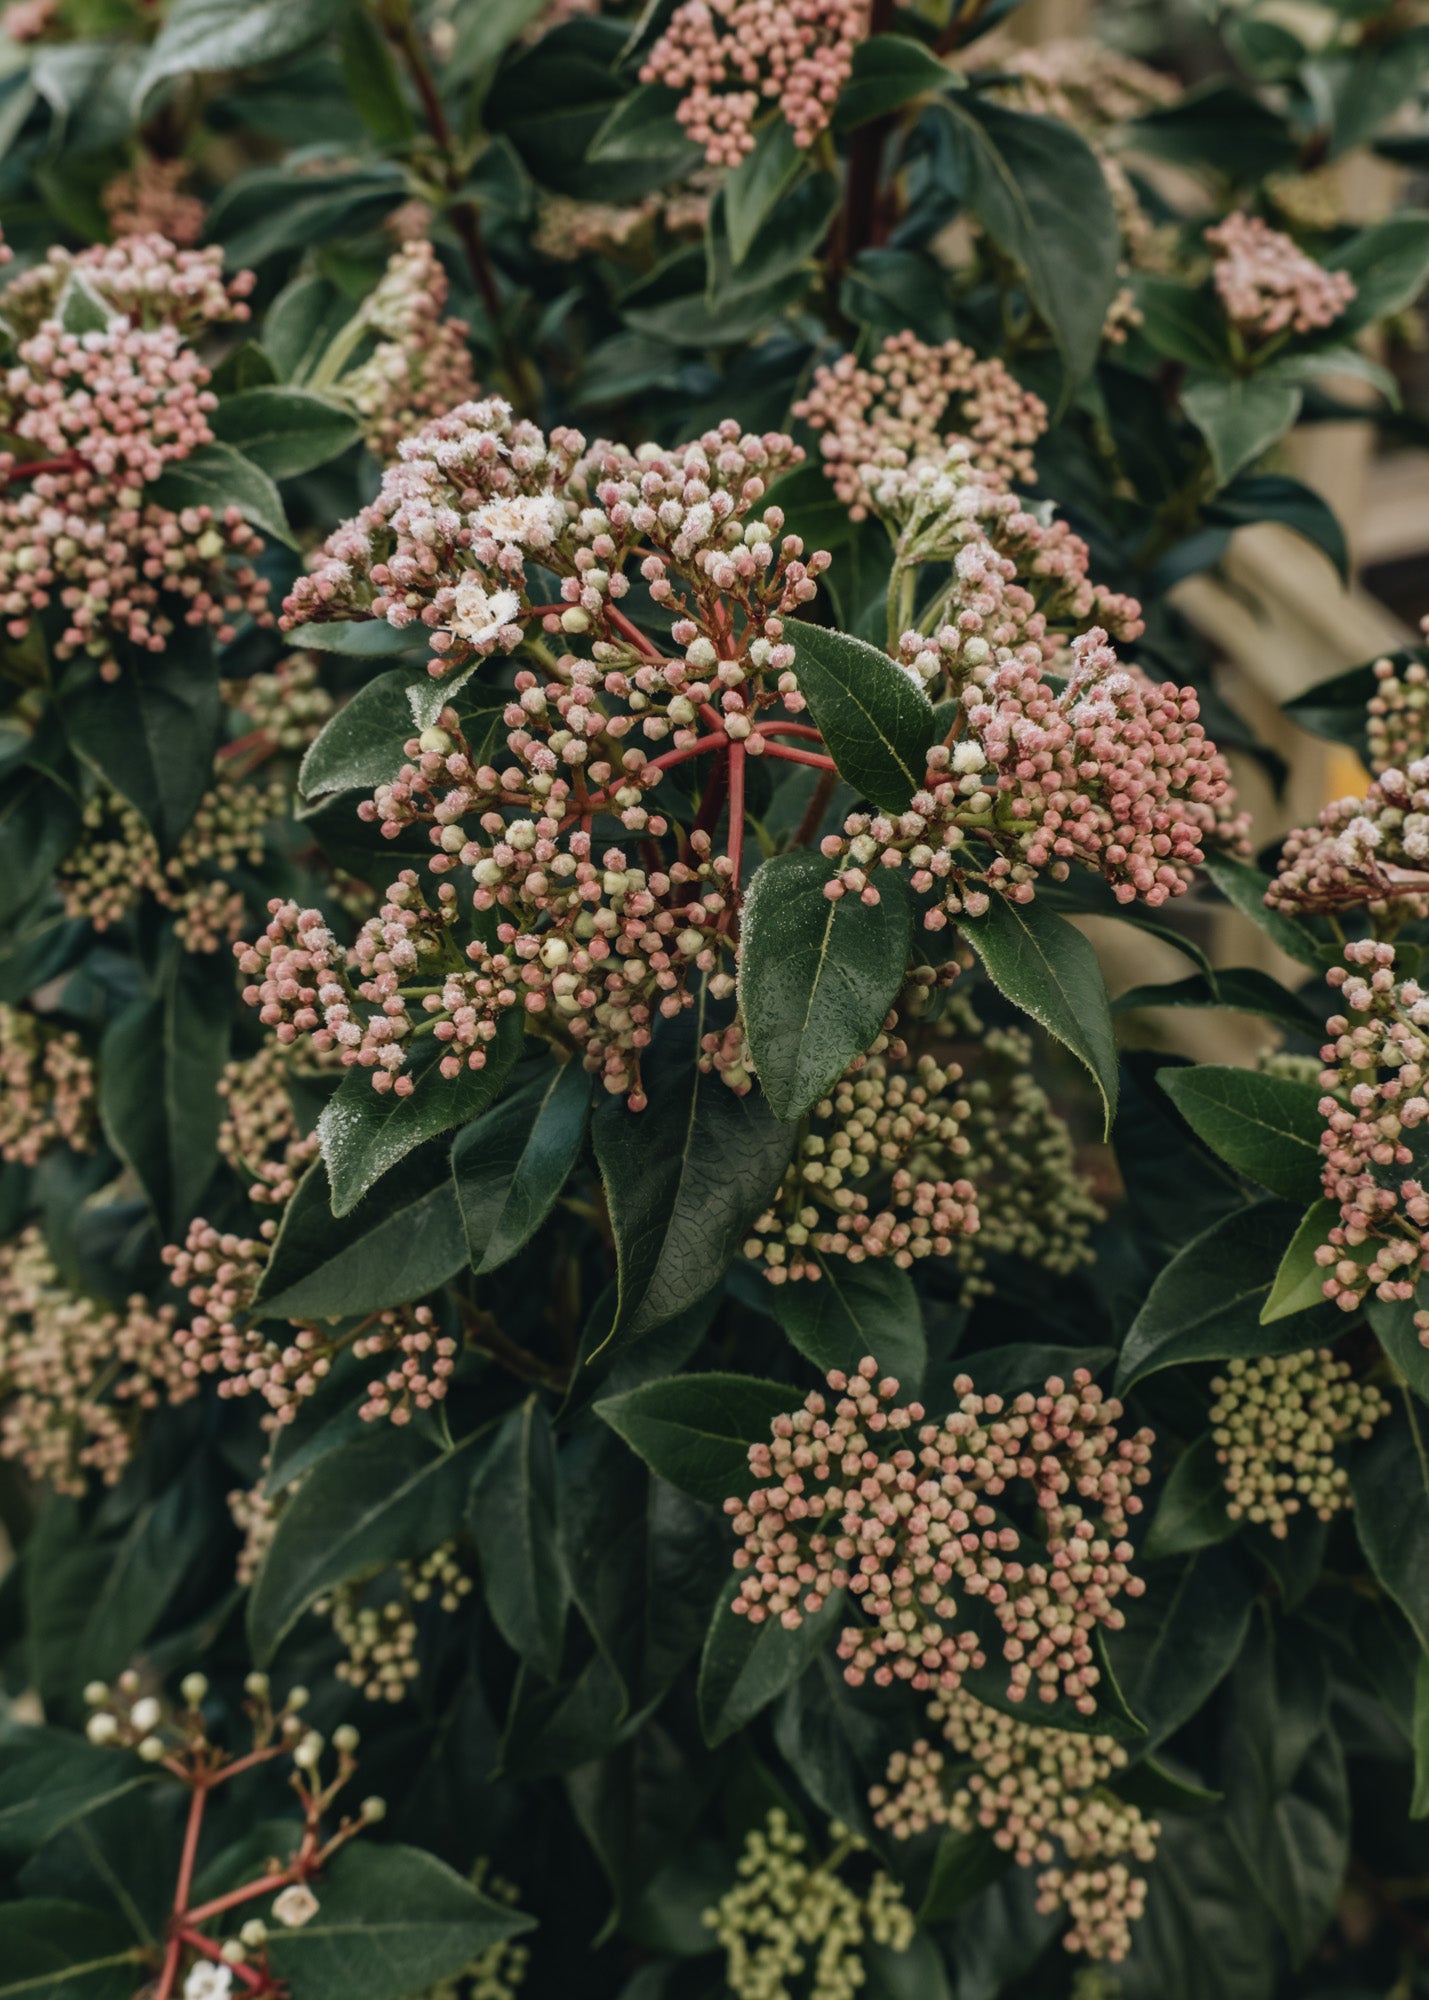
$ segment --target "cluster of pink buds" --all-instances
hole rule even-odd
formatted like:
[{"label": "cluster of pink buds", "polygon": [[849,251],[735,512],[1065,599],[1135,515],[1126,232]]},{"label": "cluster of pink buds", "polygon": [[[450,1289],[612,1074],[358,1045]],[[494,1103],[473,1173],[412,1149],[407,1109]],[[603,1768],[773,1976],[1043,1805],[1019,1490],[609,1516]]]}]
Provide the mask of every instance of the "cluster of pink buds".
[{"label": "cluster of pink buds", "polygon": [[[1115,1599],[1144,1588],[1129,1568],[1128,1520],[1142,1505],[1134,1490],[1149,1480],[1150,1432],[1119,1438],[1120,1407],[1078,1369],[1070,1386],[1054,1376],[1040,1395],[980,1397],[967,1376],[957,1377],[958,1408],[940,1423],[926,1422],[922,1405],[897,1406],[898,1385],[867,1358],[852,1379],[835,1370],[826,1378],[837,1402],[812,1391],[801,1410],[774,1420],[772,1444],[750,1446],[750,1467],[760,1485],[745,1499],[724,1503],[742,1542],[734,1566],[746,1575],[733,1609],[757,1622],[774,1616],[793,1630],[838,1592],[849,1590],[867,1622],[844,1629],[837,1648],[849,1683],[906,1681],[917,1690],[950,1692],[987,1660],[977,1628],[953,1629],[978,1599],[1001,1631],[1011,1699],[1069,1697],[1083,1714],[1095,1712],[1098,1672],[1091,1643],[1097,1628],[1119,1629],[1125,1619]],[[1039,1540],[1030,1543],[995,1502],[1024,1488],[1039,1520]]]},{"label": "cluster of pink buds", "polygon": [[777,106],[801,150],[810,147],[829,123],[836,100],[850,74],[855,49],[868,33],[870,0],[681,0],[640,70],[641,83],[660,83],[683,93],[675,114],[712,166],[734,166],[755,146],[755,120],[763,100]]},{"label": "cluster of pink buds", "polygon": [[1421,758],[1403,770],[1392,767],[1382,770],[1363,798],[1349,796],[1324,806],[1314,827],[1292,830],[1286,837],[1276,875],[1265,895],[1266,905],[1293,913],[1329,913],[1362,908],[1379,917],[1392,911],[1399,919],[1420,919],[1429,913],[1429,758]]},{"label": "cluster of pink buds", "polygon": [[219,1155],[248,1180],[247,1196],[256,1205],[284,1206],[292,1196],[298,1180],[319,1151],[315,1134],[302,1131],[295,1114],[290,1087],[290,1069],[280,1043],[266,1041],[254,1055],[227,1063],[217,1086],[226,1109],[217,1134]]},{"label": "cluster of pink buds", "polygon": [[1299,248],[1291,237],[1270,227],[1262,219],[1237,211],[1205,231],[1205,239],[1217,253],[1213,268],[1214,287],[1228,318],[1246,340],[1260,342],[1285,333],[1303,334],[1334,324],[1356,295],[1356,285],[1347,272],[1328,271]]},{"label": "cluster of pink buds", "polygon": [[0,1251],[0,1456],[17,1460],[34,1480],[50,1482],[59,1492],[82,1496],[91,1471],[107,1485],[115,1484],[132,1458],[142,1415],[193,1395],[173,1344],[173,1312],[167,1308],[152,1310],[141,1296],[133,1296],[122,1313],[64,1289],[38,1229],[30,1227]]},{"label": "cluster of pink buds", "polygon": [[46,39],[59,26],[60,0],[11,0],[0,12],[0,31],[11,41],[21,45]]},{"label": "cluster of pink buds", "polygon": [[377,339],[371,355],[339,379],[334,391],[357,412],[368,448],[384,462],[392,458],[400,442],[428,420],[471,401],[478,393],[472,370],[465,322],[444,315],[449,290],[446,274],[429,240],[412,240],[392,257],[385,273],[357,316],[356,324]]},{"label": "cluster of pink buds", "polygon": [[[1378,775],[1392,768],[1402,769],[1429,756],[1429,662],[1423,648],[1400,669],[1389,657],[1375,661],[1376,691],[1367,704],[1366,733],[1370,767]],[[1429,615],[1421,623],[1421,635],[1429,642]]]},{"label": "cluster of pink buds", "polygon": [[63,1142],[76,1151],[86,1151],[91,1141],[95,1089],[93,1065],[83,1051],[79,1035],[44,1022],[27,1011],[0,1004],[0,1160],[33,1167],[50,1146]]},{"label": "cluster of pink buds", "polygon": [[[1324,1274],[1323,1293],[1346,1311],[1356,1310],[1371,1291],[1383,1302],[1410,1301],[1429,1250],[1429,1193],[1421,1174],[1417,1131],[1429,1116],[1429,994],[1414,980],[1396,978],[1394,948],[1365,939],[1344,946],[1345,965],[1331,968],[1326,980],[1340,992],[1344,1012],[1329,1018],[1320,1082],[1327,1093],[1318,1107],[1327,1124],[1321,1139],[1323,1192],[1338,1207],[1339,1219],[1315,1257]],[[1429,1345],[1429,1314],[1416,1314],[1421,1340]]]},{"label": "cluster of pink buds", "polygon": [[[186,338],[213,317],[247,312],[232,301],[208,253],[177,250],[159,238],[139,237],[72,257],[60,251],[5,289],[2,311],[22,335],[0,390],[0,616],[11,639],[23,638],[36,614],[55,604],[66,613],[54,650],[62,660],[83,652],[95,658],[106,678],[118,677],[114,640],[161,652],[178,621],[213,627],[221,641],[233,636],[237,616],[265,617],[267,586],[250,565],[262,542],[233,506],[217,516],[207,505],[173,510],[147,497],[145,487],[169,467],[211,441],[209,372]],[[71,334],[52,314],[69,279],[82,280],[114,315],[102,330]]]},{"label": "cluster of pink buds", "polygon": [[[964,1688],[935,1697],[928,1709],[930,1722],[940,1725],[946,1751],[923,1739],[891,1758],[886,1782],[870,1791],[875,1823],[901,1840],[942,1825],[964,1835],[983,1829],[1023,1867],[1040,1866],[1038,1909],[1045,1914],[1063,1906],[1073,1921],[1063,1940],[1067,1950],[1097,1960],[1120,1961],[1130,1947],[1130,1927],[1143,1911],[1147,1883],[1132,1876],[1120,1857],[1148,1864],[1154,1857],[1160,1826],[1105,1789],[1106,1780],[1127,1761],[1126,1752],[1111,1738],[1076,1734],[1033,1723],[989,1707]],[[1059,1848],[1072,1867],[1056,1866]]]},{"label": "cluster of pink buds", "polygon": [[167,1245],[162,1253],[173,1283],[194,1310],[173,1337],[185,1382],[196,1383],[203,1375],[218,1374],[218,1394],[225,1397],[256,1396],[266,1406],[263,1423],[271,1431],[294,1421],[304,1401],[318,1390],[344,1351],[365,1362],[387,1357],[388,1368],[370,1381],[361,1414],[365,1421],[384,1419],[401,1426],[445,1397],[460,1343],[439,1330],[432,1308],[419,1303],[374,1312],[354,1322],[321,1328],[301,1321],[286,1322],[283,1333],[254,1304],[278,1225],[270,1218],[253,1239],[224,1233],[200,1217],[190,1225],[184,1245]]},{"label": "cluster of pink buds", "polygon": [[115,238],[156,235],[179,247],[194,246],[203,230],[205,215],[204,203],[184,190],[188,175],[187,163],[181,159],[164,160],[144,152],[133,167],[115,176],[102,190],[101,199]]},{"label": "cluster of pink buds", "polygon": [[[923,920],[934,931],[959,914],[981,915],[993,890],[1023,904],[1032,899],[1039,874],[1063,880],[1073,863],[1102,874],[1121,903],[1140,899],[1155,907],[1188,890],[1208,837],[1221,834],[1230,788],[1226,763],[1204,732],[1194,691],[1152,681],[1118,661],[1103,631],[1096,629],[1072,641],[1072,669],[1060,693],[1047,683],[1029,647],[973,667],[961,691],[961,713],[948,740],[932,750],[924,786],[901,815],[852,815],[841,836],[826,837],[822,851],[841,868],[829,886],[831,896],[875,888],[878,867],[907,867],[914,892],[934,899]],[[969,658],[969,643],[956,634],[961,661]]]},{"label": "cluster of pink buds", "polygon": [[834,490],[856,520],[864,518],[874,504],[865,479],[865,468],[903,469],[913,462],[938,459],[957,442],[968,446],[970,467],[979,480],[996,487],[1033,479],[1032,448],[1047,429],[1048,412],[1040,397],[1022,387],[998,358],[979,359],[972,349],[955,340],[929,346],[907,331],[887,337],[865,369],[850,354],[816,370],[811,386],[792,412],[821,433],[820,447]]}]

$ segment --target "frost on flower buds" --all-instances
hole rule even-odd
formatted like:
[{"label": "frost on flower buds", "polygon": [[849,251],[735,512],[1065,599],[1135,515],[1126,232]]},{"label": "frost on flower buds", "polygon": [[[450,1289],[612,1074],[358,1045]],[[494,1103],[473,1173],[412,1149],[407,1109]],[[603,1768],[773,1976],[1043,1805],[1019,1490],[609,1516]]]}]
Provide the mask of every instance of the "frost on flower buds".
[{"label": "frost on flower buds", "polygon": [[[58,660],[85,653],[113,680],[121,670],[113,650],[118,641],[155,653],[181,624],[212,627],[221,640],[232,636],[240,615],[266,616],[267,586],[250,565],[263,543],[233,505],[217,516],[207,505],[174,510],[155,501],[146,490],[166,469],[212,441],[210,374],[188,340],[216,320],[244,317],[251,273],[224,284],[220,251],[182,251],[158,236],[137,236],[76,254],[57,250],[0,294],[0,310],[18,338],[12,364],[0,376],[0,430],[10,442],[0,453],[0,614],[10,639],[23,639],[34,617],[55,605],[63,612],[53,649]],[[71,285],[81,285],[111,318],[101,330],[70,333],[57,315]]]},{"label": "frost on flower buds", "polygon": [[334,391],[357,412],[368,448],[384,462],[393,457],[400,442],[428,420],[471,400],[478,392],[471,365],[465,322],[445,316],[448,279],[429,241],[419,239],[407,243],[391,258],[385,273],[356,316],[354,328],[375,337],[373,352],[339,379]]},{"label": "frost on flower buds", "polygon": [[1259,342],[1284,333],[1302,334],[1333,325],[1356,295],[1356,285],[1347,272],[1330,272],[1299,249],[1291,237],[1271,228],[1259,218],[1237,211],[1204,233],[1216,253],[1213,275],[1216,291],[1228,318],[1246,339]]},{"label": "frost on flower buds", "polygon": [[809,1856],[807,1839],[790,1827],[787,1814],[777,1807],[746,1836],[733,1887],[703,1917],[726,1954],[725,1976],[730,1992],[744,2000],[846,2000],[855,2000],[867,1977],[861,1956],[865,1940],[900,1953],[911,1945],[916,1926],[896,1881],[879,1869],[864,1890],[855,1889],[838,1871],[866,1845],[836,1821],[829,1827],[833,1850],[821,1860]]},{"label": "frost on flower buds", "polygon": [[1231,1360],[1211,1385],[1217,1400],[1210,1411],[1217,1458],[1223,1468],[1230,1517],[1268,1525],[1274,1537],[1286,1538],[1291,1518],[1305,1508],[1325,1522],[1352,1504],[1347,1471],[1333,1458],[1336,1444],[1352,1437],[1367,1438],[1390,1407],[1376,1386],[1354,1382],[1349,1365],[1323,1349],[1282,1356]]},{"label": "frost on flower buds", "polygon": [[[1364,939],[1344,946],[1345,965],[1331,968],[1326,980],[1339,991],[1344,1012],[1329,1019],[1320,1082],[1327,1093],[1318,1107],[1327,1124],[1321,1138],[1323,1191],[1338,1209],[1338,1219],[1314,1257],[1324,1274],[1323,1293],[1346,1311],[1355,1311],[1371,1292],[1385,1303],[1410,1301],[1429,1249],[1429,1195],[1422,1176],[1423,1146],[1417,1135],[1429,1112],[1425,1084],[1429,1071],[1429,996],[1414,979],[1397,979],[1393,946]],[[1429,1346],[1429,1314],[1416,1314],[1421,1340]]]},{"label": "frost on flower buds", "polygon": [[1022,1867],[1038,1866],[1039,1911],[1065,1908],[1073,1921],[1063,1940],[1069,1951],[1116,1962],[1130,1947],[1130,1927],[1143,1910],[1147,1884],[1124,1866],[1123,1855],[1146,1864],[1154,1858],[1159,1826],[1105,1789],[1107,1779],[1127,1762],[1127,1752],[1110,1737],[1082,1735],[1041,1725],[992,1709],[963,1688],[934,1698],[927,1708],[929,1721],[939,1726],[945,1750],[923,1739],[891,1758],[886,1780],[869,1794],[876,1824],[901,1840],[943,1825],[964,1836],[982,1829]]},{"label": "frost on flower buds", "polygon": [[1392,911],[1400,918],[1422,918],[1429,913],[1429,758],[1422,758],[1403,769],[1384,768],[1363,798],[1347,797],[1324,806],[1314,827],[1292,830],[1286,837],[1275,877],[1265,895],[1267,906],[1292,912],[1329,913],[1361,907],[1380,917]]},{"label": "frost on flower buds", "polygon": [[854,519],[863,519],[873,505],[864,468],[901,469],[916,461],[935,460],[957,442],[967,446],[971,471],[993,487],[1034,478],[1031,448],[1047,428],[1048,413],[1040,397],[1023,389],[999,359],[980,360],[971,349],[953,339],[933,347],[904,332],[886,338],[866,369],[850,354],[816,370],[810,389],[793,411],[820,433],[820,449],[834,489]]},{"label": "frost on flower buds", "polygon": [[[772,1444],[750,1446],[750,1468],[760,1483],[747,1498],[724,1503],[742,1543],[734,1562],[745,1578],[732,1608],[757,1623],[774,1616],[791,1630],[846,1588],[867,1622],[845,1628],[837,1646],[849,1684],[908,1682],[915,1690],[952,1692],[968,1671],[986,1664],[985,1632],[999,1633],[1011,1700],[1070,1698],[1082,1713],[1094,1713],[1099,1672],[1091,1644],[1097,1628],[1118,1629],[1124,1621],[1116,1597],[1141,1593],[1125,1535],[1148,1475],[1151,1432],[1119,1437],[1120,1408],[1079,1369],[1069,1384],[1051,1377],[1042,1394],[980,1398],[968,1376],[957,1377],[958,1408],[939,1423],[926,1421],[922,1405],[896,1406],[898,1387],[870,1357],[851,1378],[833,1370],[827,1378],[834,1402],[813,1391],[800,1410],[775,1420]],[[1033,1539],[1012,1524],[1003,1495],[1022,1497],[1024,1488],[1040,1525]]]},{"label": "frost on flower buds", "polygon": [[854,50],[868,32],[869,0],[681,0],[639,72],[641,83],[660,83],[683,93],[675,114],[692,139],[703,146],[711,166],[735,166],[755,145],[754,125],[765,101],[775,107],[791,129],[797,147],[808,148],[829,123],[834,103],[850,74]]}]

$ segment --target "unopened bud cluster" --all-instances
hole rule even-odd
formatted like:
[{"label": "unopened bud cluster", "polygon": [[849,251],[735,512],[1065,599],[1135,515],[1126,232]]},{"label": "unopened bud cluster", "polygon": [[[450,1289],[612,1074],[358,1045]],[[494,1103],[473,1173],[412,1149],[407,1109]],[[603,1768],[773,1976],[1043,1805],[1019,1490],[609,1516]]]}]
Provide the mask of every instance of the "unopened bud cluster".
[{"label": "unopened bud cluster", "polygon": [[[1386,657],[1373,663],[1377,689],[1366,705],[1366,735],[1370,768],[1378,775],[1394,768],[1402,770],[1429,756],[1429,648],[1422,647],[1401,665]],[[1429,642],[1429,615],[1421,623],[1421,634]]]},{"label": "unopened bud cluster", "polygon": [[777,108],[801,150],[811,146],[831,120],[833,107],[851,72],[854,51],[869,32],[869,0],[681,0],[639,71],[642,84],[659,83],[683,93],[675,114],[691,138],[704,147],[709,165],[734,167],[756,144],[755,122],[766,104]]},{"label": "unopened bud cluster", "polygon": [[1154,1858],[1159,1826],[1105,1789],[1106,1781],[1128,1758],[1113,1738],[1082,1735],[1033,1723],[989,1707],[963,1688],[932,1700],[927,1714],[940,1728],[944,1749],[924,1739],[891,1758],[885,1783],[869,1793],[876,1824],[901,1840],[943,1825],[962,1835],[984,1830],[1023,1867],[1038,1866],[1038,1909],[1045,1914],[1064,1907],[1073,1921],[1063,1940],[1069,1951],[1118,1962],[1130,1947],[1130,1927],[1145,1907],[1146,1881],[1130,1872],[1123,1857],[1147,1864]]},{"label": "unopened bud cluster", "polygon": [[1211,1386],[1216,1398],[1210,1413],[1217,1460],[1223,1466],[1229,1517],[1267,1526],[1274,1537],[1286,1538],[1292,1517],[1306,1509],[1325,1522],[1352,1504],[1348,1473],[1334,1458],[1335,1446],[1351,1438],[1367,1439],[1390,1407],[1377,1387],[1353,1381],[1349,1365],[1323,1349],[1282,1356],[1230,1360]]},{"label": "unopened bud cluster", "polygon": [[150,1307],[141,1295],[132,1296],[123,1310],[111,1310],[64,1287],[38,1228],[31,1226],[0,1250],[0,1454],[21,1464],[30,1477],[51,1484],[58,1492],[82,1496],[91,1472],[108,1485],[116,1483],[131,1460],[144,1415],[194,1395],[174,1344],[172,1309]]},{"label": "unopened bud cluster", "polygon": [[1215,289],[1228,318],[1245,339],[1258,343],[1286,333],[1304,334],[1333,325],[1356,296],[1357,287],[1347,272],[1329,271],[1301,250],[1291,237],[1274,229],[1259,218],[1238,210],[1204,232],[1216,255],[1212,273]]},{"label": "unopened bud cluster", "polygon": [[391,259],[381,280],[363,304],[353,328],[376,339],[371,353],[336,382],[333,390],[358,416],[367,447],[384,462],[393,457],[401,441],[428,420],[472,399],[478,392],[472,369],[465,322],[444,315],[449,289],[446,274],[430,242],[421,237],[406,243]]},{"label": "unopened bud cluster", "polygon": [[1286,837],[1277,872],[1264,898],[1267,906],[1293,913],[1334,913],[1362,908],[1379,917],[1391,912],[1399,919],[1422,919],[1429,911],[1429,756],[1401,768],[1384,767],[1363,798],[1348,796],[1324,806],[1314,827],[1292,830]]},{"label": "unopened bud cluster", "polygon": [[407,1695],[421,1671],[417,1650],[419,1612],[429,1602],[449,1614],[455,1612],[474,1587],[471,1575],[464,1569],[453,1545],[447,1544],[420,1559],[400,1562],[376,1579],[384,1594],[369,1602],[372,1579],[353,1582],[313,1604],[314,1613],[331,1619],[333,1631],[346,1656],[336,1666],[336,1677],[372,1701],[400,1702]]},{"label": "unopened bud cluster", "polygon": [[[1344,946],[1345,965],[1332,967],[1326,981],[1339,991],[1344,1012],[1329,1018],[1320,1083],[1327,1093],[1318,1108],[1326,1123],[1321,1139],[1323,1192],[1338,1208],[1338,1221],[1314,1256],[1324,1274],[1323,1293],[1346,1311],[1355,1311],[1370,1293],[1386,1303],[1410,1301],[1429,1250],[1429,1199],[1420,1168],[1422,1145],[1416,1134],[1429,1116],[1429,996],[1415,979],[1397,979],[1393,946],[1364,939]],[[1429,1316],[1421,1315],[1421,1338],[1429,1345]]]},{"label": "unopened bud cluster", "polygon": [[[1125,1622],[1117,1597],[1141,1593],[1125,1531],[1149,1476],[1150,1431],[1119,1437],[1120,1408],[1079,1369],[1069,1384],[1053,1376],[1041,1394],[980,1397],[967,1375],[956,1378],[957,1408],[939,1423],[927,1421],[922,1405],[897,1406],[898,1385],[867,1358],[852,1378],[833,1370],[827,1378],[834,1402],[812,1391],[800,1410],[774,1420],[772,1444],[750,1446],[750,1467],[759,1483],[747,1498],[724,1503],[742,1543],[733,1560],[745,1577],[732,1609],[758,1623],[775,1616],[790,1630],[846,1588],[867,1622],[845,1628],[837,1648],[850,1684],[908,1682],[915,1690],[949,1692],[986,1660],[977,1612],[985,1611],[1001,1635],[1010,1699],[1069,1697],[1082,1713],[1094,1713],[1098,1678],[1092,1643],[1097,1628],[1118,1629]],[[1009,1519],[1001,1496],[1021,1493],[1036,1512],[1037,1538],[1026,1538]]]},{"label": "unopened bud cluster", "polygon": [[183,249],[195,245],[203,231],[205,214],[204,203],[184,190],[189,170],[183,159],[162,159],[144,152],[133,166],[109,180],[100,195],[114,237],[158,236]]},{"label": "unopened bud cluster", "polygon": [[47,1023],[26,1010],[0,1004],[0,1160],[33,1167],[50,1147],[62,1142],[78,1153],[88,1149],[93,1134],[95,1073],[76,1033]]},{"label": "unopened bud cluster", "polygon": [[811,1855],[806,1837],[792,1828],[783,1809],[770,1810],[764,1826],[751,1829],[736,1865],[737,1881],[703,1918],[726,1953],[725,1980],[737,2000],[856,2000],[867,1978],[861,1953],[869,1942],[902,1953],[912,1942],[916,1926],[897,1882],[879,1869],[864,1888],[855,1888],[838,1872],[845,1861],[861,1852],[866,1844],[836,1821],[829,1826],[832,1852],[821,1860]]},{"label": "unopened bud cluster", "polygon": [[[155,500],[147,489],[165,470],[212,441],[210,374],[189,340],[217,320],[247,316],[240,297],[252,284],[251,274],[224,285],[220,251],[181,250],[157,236],[138,236],[75,254],[59,250],[5,288],[0,308],[17,338],[14,363],[0,376],[0,431],[15,442],[0,453],[0,616],[11,639],[24,638],[34,617],[54,605],[65,613],[53,643],[54,657],[92,656],[106,678],[118,678],[115,641],[160,652],[179,623],[212,626],[220,640],[232,637],[240,614],[266,617],[267,585],[250,565],[262,542],[232,505],[219,516],[206,506],[172,509]],[[78,286],[110,317],[101,330],[69,333],[58,316],[68,289]]]},{"label": "unopened bud cluster", "polygon": [[820,449],[834,489],[854,520],[864,519],[873,504],[862,468],[902,469],[915,462],[941,459],[946,449],[960,442],[969,449],[968,468],[979,480],[996,487],[1034,479],[1032,448],[1047,429],[1048,411],[1041,399],[1021,386],[998,358],[982,359],[956,339],[930,346],[906,331],[885,338],[866,369],[850,354],[816,370],[810,388],[792,411],[820,433]]}]

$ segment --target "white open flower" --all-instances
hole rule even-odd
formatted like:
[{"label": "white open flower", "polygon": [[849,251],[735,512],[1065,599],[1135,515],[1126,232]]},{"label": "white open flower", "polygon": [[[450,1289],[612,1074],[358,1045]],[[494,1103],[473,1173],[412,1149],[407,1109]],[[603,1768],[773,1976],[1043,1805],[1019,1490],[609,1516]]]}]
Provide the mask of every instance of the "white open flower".
[{"label": "white open flower", "polygon": [[490,643],[498,638],[503,627],[515,622],[520,606],[519,595],[508,589],[488,590],[479,577],[470,574],[456,586],[454,606],[448,625],[454,634],[476,645]]},{"label": "white open flower", "polygon": [[551,495],[511,495],[490,500],[469,514],[469,525],[477,536],[489,536],[499,543],[537,549],[548,547],[564,517],[564,508]]},{"label": "white open flower", "polygon": [[195,1964],[186,1975],[182,1991],[184,2000],[229,2000],[232,1991],[233,1975],[229,1966],[205,1960]]},{"label": "white open flower", "polygon": [[319,1902],[312,1890],[303,1884],[293,1884],[286,1888],[276,1897],[272,1907],[272,1915],[276,1921],[290,1928],[297,1928],[307,1924],[318,1911]]}]

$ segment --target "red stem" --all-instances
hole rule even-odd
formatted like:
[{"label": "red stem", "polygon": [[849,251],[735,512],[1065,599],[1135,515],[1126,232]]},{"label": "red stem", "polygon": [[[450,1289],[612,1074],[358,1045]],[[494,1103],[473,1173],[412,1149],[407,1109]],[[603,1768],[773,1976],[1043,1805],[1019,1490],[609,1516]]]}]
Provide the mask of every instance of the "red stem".
[{"label": "red stem", "polygon": [[772,758],[804,764],[828,772],[835,772],[837,767],[831,758],[768,741],[765,755]]},{"label": "red stem", "polygon": [[745,822],[745,794],[746,752],[742,743],[731,743],[728,755],[728,794],[729,828],[727,854],[732,866],[730,882],[732,903],[739,902]]},{"label": "red stem", "polygon": [[822,742],[821,730],[809,725],[777,721],[775,722],[757,722],[754,726],[755,732],[770,736],[795,736]]},{"label": "red stem", "polygon": [[197,1925],[259,1896],[278,1891],[300,1880],[302,1874],[292,1865],[287,1869],[255,1880],[209,1902],[185,1912],[185,1923],[191,1926]]},{"label": "red stem", "polygon": [[71,452],[59,457],[16,464],[4,476],[4,480],[13,483],[31,479],[44,474],[78,469],[82,462],[76,453]]},{"label": "red stem", "polygon": [[228,1965],[231,1972],[253,1992],[260,1993],[272,1990],[269,1978],[246,1965],[232,1963],[223,1959],[221,1947],[201,1934],[186,1927],[179,1932],[178,1943],[188,1945],[210,1960]]},{"label": "red stem", "polygon": [[662,655],[647,637],[621,612],[612,604],[607,607],[607,616],[616,629],[643,653],[645,657],[653,663],[663,663]]}]

